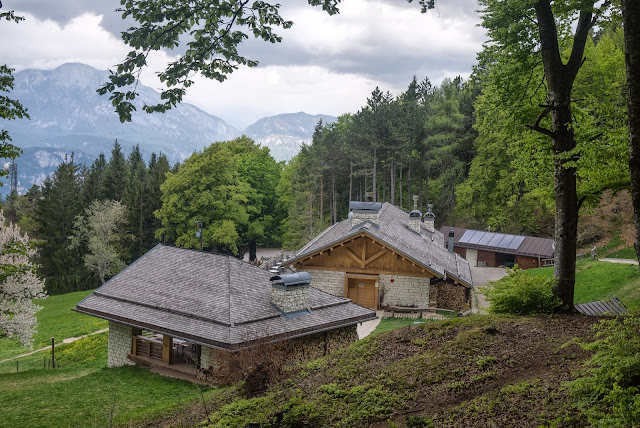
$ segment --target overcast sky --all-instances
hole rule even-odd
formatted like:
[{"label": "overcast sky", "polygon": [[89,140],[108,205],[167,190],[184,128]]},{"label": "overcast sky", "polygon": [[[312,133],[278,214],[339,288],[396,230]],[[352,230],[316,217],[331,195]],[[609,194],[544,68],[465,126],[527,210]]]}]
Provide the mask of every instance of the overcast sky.
[{"label": "overcast sky", "polygon": [[[405,89],[415,74],[420,80],[426,77],[438,85],[444,78],[460,75],[467,77],[485,38],[484,30],[480,28],[476,0],[449,0],[437,2],[439,8],[422,15],[417,4],[409,4],[402,0],[343,0],[339,15],[330,17],[319,8],[313,8],[301,0],[284,0],[281,12],[283,17],[294,22],[292,30],[279,30],[283,43],[271,44],[251,39],[241,46],[240,53],[261,63],[257,68],[239,68],[224,84],[196,77],[196,84],[188,90],[186,100],[242,129],[262,116],[301,111],[334,115],[358,111],[374,87],[397,94]],[[120,32],[128,26],[114,10],[119,7],[119,0],[3,0],[3,10],[15,10],[27,19],[18,25],[4,21],[0,23],[1,61],[18,70],[29,68],[51,69],[68,62],[82,62],[101,69],[113,67],[126,56],[128,49],[120,38]],[[151,69],[143,74],[142,83],[155,88],[161,88],[155,75],[171,58],[172,52],[155,54],[150,58]]]}]

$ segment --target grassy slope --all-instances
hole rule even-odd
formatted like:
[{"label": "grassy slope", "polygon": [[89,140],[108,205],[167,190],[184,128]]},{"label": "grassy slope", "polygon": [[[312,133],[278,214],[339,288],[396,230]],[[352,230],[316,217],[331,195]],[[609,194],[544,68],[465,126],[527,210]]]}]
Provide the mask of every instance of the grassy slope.
[{"label": "grassy slope", "polygon": [[217,409],[210,417],[210,426],[221,427],[245,426],[251,422],[271,426],[371,426],[388,427],[392,423],[404,425],[409,417],[414,422],[431,423],[435,426],[537,426],[563,419],[576,426],[583,426],[584,422],[562,388],[562,382],[571,378],[588,355],[573,342],[574,337],[590,338],[590,326],[596,320],[585,316],[521,318],[489,316],[476,316],[460,319],[415,325],[370,337],[294,371],[289,378],[274,386],[264,395],[249,399],[238,399]]},{"label": "grassy slope", "polygon": [[50,357],[49,350],[21,360],[21,367],[28,366],[31,370],[18,373],[6,373],[7,369],[15,371],[15,362],[0,364],[0,385],[3,416],[0,420],[0,427],[36,426],[109,426],[111,416],[115,424],[130,423],[137,420],[152,420],[175,408],[201,398],[198,387],[188,382],[163,377],[136,367],[125,367],[106,370],[107,332],[57,347],[56,358],[62,368],[41,370],[43,355]]},{"label": "grassy slope", "polygon": [[[575,303],[582,303],[616,297],[630,309],[640,309],[640,271],[637,266],[587,260],[578,262],[576,268]],[[553,278],[553,268],[538,268],[527,270],[533,275]]]},{"label": "grassy slope", "polygon": [[[51,344],[51,337],[55,337],[57,343],[66,338],[79,336],[106,328],[109,324],[104,320],[70,311],[75,305],[93,291],[89,290],[48,297],[35,302],[44,309],[38,312],[37,316],[39,324],[36,333],[33,338],[33,348],[37,349]],[[4,338],[0,342],[0,361],[29,351],[29,349],[22,347],[16,342]]]}]

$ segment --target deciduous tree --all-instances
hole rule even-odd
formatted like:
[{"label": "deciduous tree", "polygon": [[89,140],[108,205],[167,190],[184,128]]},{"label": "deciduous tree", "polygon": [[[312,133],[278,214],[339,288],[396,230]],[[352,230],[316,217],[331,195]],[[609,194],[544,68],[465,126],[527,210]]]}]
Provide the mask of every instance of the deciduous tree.
[{"label": "deciduous tree", "polygon": [[5,225],[5,217],[0,210],[0,338],[6,337],[17,340],[25,346],[29,344],[37,326],[37,320],[35,315],[40,308],[31,300],[45,298],[44,283],[36,274],[37,268],[33,261],[36,251],[35,247],[29,237],[21,234],[18,226],[14,224]]},{"label": "deciduous tree", "polygon": [[125,230],[127,219],[126,207],[118,201],[105,201],[93,201],[85,211],[84,215],[78,216],[74,224],[74,231],[71,237],[71,248],[77,248],[82,244],[86,245],[88,251],[83,255],[84,264],[88,269],[97,274],[103,285],[108,277],[117,273],[125,267],[123,252],[124,244],[129,236]]}]

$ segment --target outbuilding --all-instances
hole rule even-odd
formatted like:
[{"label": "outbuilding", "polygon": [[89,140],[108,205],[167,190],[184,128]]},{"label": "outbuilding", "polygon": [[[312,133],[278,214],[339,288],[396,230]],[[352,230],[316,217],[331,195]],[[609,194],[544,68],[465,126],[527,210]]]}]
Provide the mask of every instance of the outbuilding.
[{"label": "outbuilding", "polygon": [[445,244],[446,249],[453,247],[453,251],[466,259],[472,267],[497,267],[501,266],[512,267],[517,264],[520,268],[525,269],[553,265],[554,249],[554,244],[552,239],[501,233],[445,226],[441,229],[441,233],[447,237]]},{"label": "outbuilding", "polygon": [[138,363],[146,364],[187,365],[193,368],[216,370],[219,353],[234,352],[263,344],[290,341],[297,356],[313,358],[357,340],[356,325],[376,318],[375,312],[310,286],[311,276],[304,272],[286,275],[276,275],[233,257],[182,249],[159,244],[143,256],[76,305],[75,311],[109,320],[108,347],[108,366],[112,367]]}]

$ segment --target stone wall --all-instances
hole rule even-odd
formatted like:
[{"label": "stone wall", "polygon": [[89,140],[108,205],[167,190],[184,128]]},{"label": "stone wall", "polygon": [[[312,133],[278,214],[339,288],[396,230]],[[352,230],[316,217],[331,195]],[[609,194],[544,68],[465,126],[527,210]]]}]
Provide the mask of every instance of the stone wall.
[{"label": "stone wall", "polygon": [[127,326],[116,322],[109,321],[108,342],[108,367],[116,367],[136,364],[127,358],[127,355],[131,353],[132,347],[132,327]]},{"label": "stone wall", "polygon": [[370,221],[376,224],[378,224],[379,218],[379,212],[373,213],[359,213],[353,212],[353,215],[351,219],[351,225],[354,226],[361,223],[366,221]]},{"label": "stone wall", "polygon": [[316,270],[310,270],[308,271],[312,278],[311,285],[312,286],[320,290],[333,295],[343,297],[344,295],[345,272]]},{"label": "stone wall", "polygon": [[302,310],[309,307],[308,289],[308,285],[304,285],[300,286],[290,287],[285,288],[275,287],[272,288],[272,302],[281,310],[286,313]]},{"label": "stone wall", "polygon": [[458,311],[468,309],[470,302],[469,300],[470,294],[467,288],[461,285],[456,285],[446,281],[439,280],[430,286],[430,291],[432,294],[432,305],[438,308],[454,310]]},{"label": "stone wall", "polygon": [[392,275],[379,275],[379,296],[382,296],[381,305],[410,306],[425,308],[429,307],[430,278]]},{"label": "stone wall", "polygon": [[358,340],[356,324],[306,336],[274,343],[268,343],[236,352],[202,347],[201,356],[201,368],[204,369],[203,376],[215,382],[232,382],[242,379],[252,368],[261,365],[281,370],[290,365],[318,358],[341,348],[348,346]]}]

